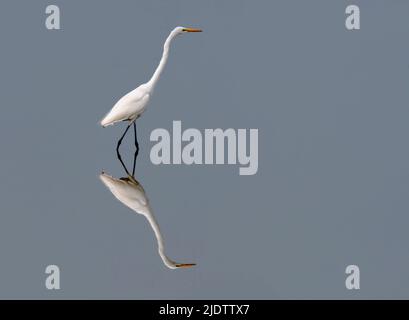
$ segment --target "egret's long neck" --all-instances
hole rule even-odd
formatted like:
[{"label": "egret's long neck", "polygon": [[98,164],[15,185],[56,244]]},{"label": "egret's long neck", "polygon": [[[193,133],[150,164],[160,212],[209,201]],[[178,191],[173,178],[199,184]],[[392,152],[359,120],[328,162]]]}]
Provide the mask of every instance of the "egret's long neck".
[{"label": "egret's long neck", "polygon": [[167,62],[169,53],[170,46],[171,42],[177,34],[176,32],[172,31],[169,35],[164,44],[162,57],[159,64],[152,77],[149,81],[148,83],[152,88],[153,89],[159,79],[162,72]]}]

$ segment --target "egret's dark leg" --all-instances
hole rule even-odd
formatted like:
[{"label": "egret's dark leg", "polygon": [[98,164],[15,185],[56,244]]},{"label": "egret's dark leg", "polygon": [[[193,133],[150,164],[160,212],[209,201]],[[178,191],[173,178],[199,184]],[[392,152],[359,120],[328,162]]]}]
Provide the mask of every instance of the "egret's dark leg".
[{"label": "egret's dark leg", "polygon": [[120,162],[128,176],[130,176],[130,174],[125,165],[122,159],[120,154],[118,153],[120,152],[117,152],[117,156]]},{"label": "egret's dark leg", "polygon": [[122,141],[130,127],[132,123],[130,123],[126,128],[123,134],[119,140],[118,141],[116,151],[117,149],[117,154],[118,152],[120,144],[121,146]]},{"label": "egret's dark leg", "polygon": [[125,165],[119,152],[119,148],[122,142],[122,141],[130,127],[132,123],[130,123],[126,128],[123,134],[119,140],[118,141],[116,149],[117,155],[117,156],[123,167],[128,175],[130,175]]},{"label": "egret's dark leg", "polygon": [[136,149],[134,155],[134,159],[132,175],[133,177],[135,173],[136,159],[138,155],[139,151],[139,145],[137,139],[136,125],[134,121],[133,124],[134,130],[135,146]]}]

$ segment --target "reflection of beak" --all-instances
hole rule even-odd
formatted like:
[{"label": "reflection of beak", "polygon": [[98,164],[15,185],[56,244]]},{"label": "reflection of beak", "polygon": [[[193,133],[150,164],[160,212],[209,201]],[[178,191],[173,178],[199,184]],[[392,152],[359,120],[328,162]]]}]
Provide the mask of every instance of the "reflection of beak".
[{"label": "reflection of beak", "polygon": [[201,29],[189,28],[184,28],[183,31],[188,32],[202,32],[202,31]]},{"label": "reflection of beak", "polygon": [[192,267],[196,265],[195,263],[183,263],[179,264],[174,265],[178,268],[187,268]]}]

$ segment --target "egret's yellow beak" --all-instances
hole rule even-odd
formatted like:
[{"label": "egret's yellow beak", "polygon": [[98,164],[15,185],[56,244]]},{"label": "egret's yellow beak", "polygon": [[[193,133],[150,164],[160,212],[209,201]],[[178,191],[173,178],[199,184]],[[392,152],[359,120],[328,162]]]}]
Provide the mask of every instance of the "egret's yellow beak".
[{"label": "egret's yellow beak", "polygon": [[202,32],[202,31],[201,29],[189,28],[184,28],[183,31],[188,32]]},{"label": "egret's yellow beak", "polygon": [[183,263],[179,264],[174,265],[178,268],[187,268],[192,267],[196,265],[195,263]]}]

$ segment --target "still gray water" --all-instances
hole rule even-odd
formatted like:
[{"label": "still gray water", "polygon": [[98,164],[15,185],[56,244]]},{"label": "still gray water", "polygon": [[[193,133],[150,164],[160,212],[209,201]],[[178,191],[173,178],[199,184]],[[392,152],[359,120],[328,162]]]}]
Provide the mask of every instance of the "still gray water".
[{"label": "still gray water", "polygon": [[[0,298],[117,298],[138,299],[161,298],[262,298],[409,298],[409,214],[408,82],[409,78],[409,1],[353,1],[361,10],[361,30],[350,31],[345,28],[345,9],[352,1],[297,0],[263,1],[52,1],[61,9],[61,30],[47,30],[45,9],[50,1],[3,0],[0,5],[0,102],[2,113],[0,140],[2,147],[0,174]],[[116,200],[99,178],[103,171],[116,178],[126,176],[114,150],[126,123],[103,129],[98,123],[120,97],[150,79],[161,57],[163,44],[170,31],[177,25],[202,28],[202,34],[181,36],[173,41],[168,63],[144,114],[136,121],[140,148],[134,175],[146,192],[166,243],[166,255],[176,262],[197,263],[193,268],[168,269],[158,253],[157,238],[146,218]],[[154,144],[149,135],[158,127],[172,132],[173,121],[181,121],[184,129],[258,129],[258,169],[256,175],[239,175],[239,165],[153,164],[149,155]],[[45,267],[57,264],[61,273],[61,290],[45,289]],[[361,279],[360,290],[346,290],[346,266],[359,265]],[[125,164],[132,167],[135,143],[130,133],[120,146]]]}]

